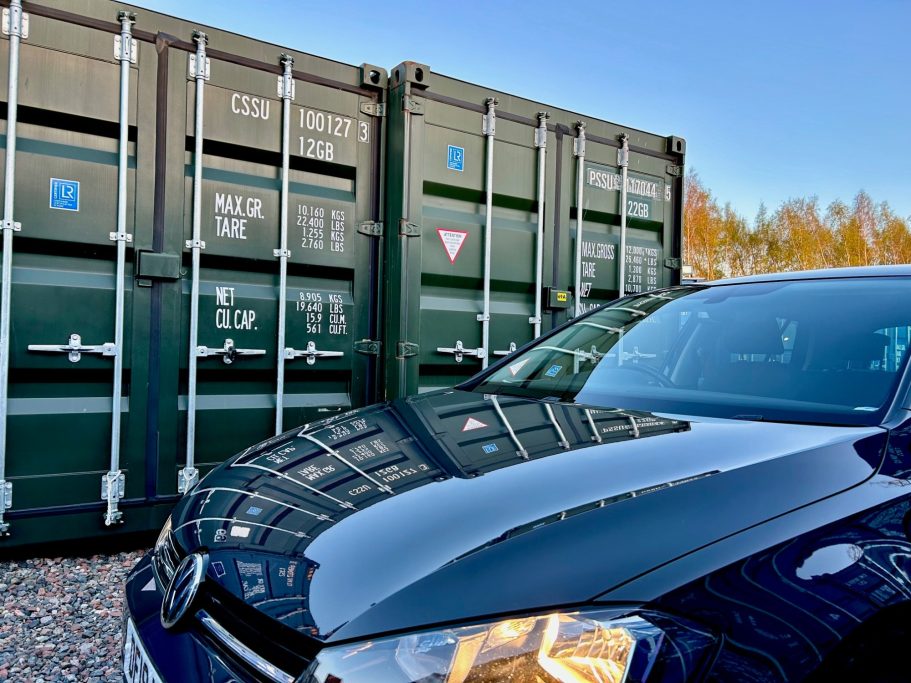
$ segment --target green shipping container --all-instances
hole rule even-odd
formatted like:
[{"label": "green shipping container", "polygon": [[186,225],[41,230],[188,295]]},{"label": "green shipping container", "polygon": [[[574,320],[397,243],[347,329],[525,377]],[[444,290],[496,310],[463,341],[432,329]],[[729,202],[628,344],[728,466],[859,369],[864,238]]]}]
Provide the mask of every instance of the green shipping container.
[{"label": "green shipping container", "polygon": [[[435,74],[426,66],[408,61],[394,68],[390,75],[387,124],[386,255],[385,375],[386,396],[399,396],[453,385],[572,316],[620,295],[619,262],[622,215],[620,154],[627,164],[625,293],[639,292],[679,283],[684,139],[651,135]],[[582,201],[582,241],[576,245],[580,193]]]},{"label": "green shipping container", "polygon": [[[625,128],[441,76],[412,61],[387,71],[371,64],[347,65],[105,0],[60,0],[5,8],[0,65],[3,163],[15,139],[13,190],[4,205],[4,260],[8,262],[8,375],[0,378],[8,393],[0,459],[0,554],[4,548],[156,529],[184,489],[228,455],[285,429],[372,402],[454,384],[578,312],[618,296],[621,213],[626,206],[625,292],[675,284],[679,276],[684,141]],[[18,103],[6,97],[10,77],[18,79]],[[627,160],[626,204],[621,202],[623,160]],[[581,189],[582,241],[575,244]]]}]

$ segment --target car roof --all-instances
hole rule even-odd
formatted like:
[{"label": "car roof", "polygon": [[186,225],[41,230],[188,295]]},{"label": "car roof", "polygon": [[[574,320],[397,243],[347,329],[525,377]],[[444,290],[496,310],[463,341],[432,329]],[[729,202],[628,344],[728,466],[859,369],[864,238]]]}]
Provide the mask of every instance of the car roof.
[{"label": "car roof", "polygon": [[700,285],[711,286],[746,283],[769,282],[791,280],[829,279],[876,277],[911,276],[911,264],[897,265],[871,266],[824,269],[755,275],[733,278],[729,278],[699,283]]}]

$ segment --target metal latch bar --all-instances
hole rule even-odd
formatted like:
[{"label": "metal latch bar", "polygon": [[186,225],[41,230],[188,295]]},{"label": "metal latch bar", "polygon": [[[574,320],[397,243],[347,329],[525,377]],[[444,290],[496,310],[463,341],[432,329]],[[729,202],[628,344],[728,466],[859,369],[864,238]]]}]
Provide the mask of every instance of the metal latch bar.
[{"label": "metal latch bar", "polygon": [[74,333],[70,335],[68,344],[49,344],[51,345],[31,344],[27,347],[29,351],[58,353],[67,353],[69,361],[73,363],[78,363],[81,359],[82,353],[98,354],[108,357],[113,357],[117,355],[117,347],[113,342],[96,345],[83,345],[80,334]]},{"label": "metal latch bar", "polygon": [[201,345],[196,347],[196,356],[201,358],[215,356],[222,356],[222,359],[225,364],[231,364],[239,357],[263,356],[267,354],[265,349],[253,349],[237,348],[232,339],[225,339],[224,344],[222,348],[212,348]]},{"label": "metal latch bar", "polygon": [[297,350],[288,346],[284,350],[284,357],[289,360],[301,357],[305,357],[308,365],[314,365],[317,358],[336,358],[344,356],[344,352],[336,351],[324,351],[317,349],[315,342],[311,340],[307,342],[307,347],[303,350]]},{"label": "metal latch bar", "polygon": [[496,356],[507,356],[516,351],[517,347],[516,342],[510,342],[507,350],[496,350],[492,353]]},{"label": "metal latch bar", "polygon": [[482,348],[465,348],[461,340],[458,339],[454,347],[439,347],[436,349],[438,353],[452,354],[455,358],[455,362],[460,363],[462,362],[464,356],[470,356],[482,359],[486,357],[486,351]]}]

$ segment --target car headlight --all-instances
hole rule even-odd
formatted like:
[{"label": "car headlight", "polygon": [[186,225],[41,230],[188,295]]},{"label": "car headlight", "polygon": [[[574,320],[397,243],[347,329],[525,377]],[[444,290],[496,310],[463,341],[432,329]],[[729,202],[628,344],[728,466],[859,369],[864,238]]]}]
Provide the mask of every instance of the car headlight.
[{"label": "car headlight", "polygon": [[[654,667],[659,653],[672,652],[671,657],[695,659],[715,641],[709,634],[694,632],[697,637],[683,648],[668,644],[666,630],[658,627],[648,615],[620,616],[614,611],[568,612],[509,619],[478,625],[451,628],[328,648],[320,653],[303,680],[312,683],[489,683],[496,681],[519,683],[616,683],[645,680]],[[693,671],[697,661],[672,662],[678,676],[684,677]],[[680,626],[671,622],[669,630],[676,632]]]}]

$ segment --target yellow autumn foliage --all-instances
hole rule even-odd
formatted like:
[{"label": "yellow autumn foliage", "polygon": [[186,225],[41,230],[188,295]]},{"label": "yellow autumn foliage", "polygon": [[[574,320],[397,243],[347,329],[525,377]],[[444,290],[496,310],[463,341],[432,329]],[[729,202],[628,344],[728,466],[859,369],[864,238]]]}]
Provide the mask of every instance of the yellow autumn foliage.
[{"label": "yellow autumn foliage", "polygon": [[823,211],[816,197],[788,199],[772,212],[762,205],[752,225],[728,204],[721,205],[694,171],[687,174],[684,213],[684,262],[693,266],[695,275],[709,279],[764,273],[850,266],[911,263],[911,230],[908,219],[896,215],[885,201],[877,205],[865,191],[858,192],[851,204],[835,200]]}]

